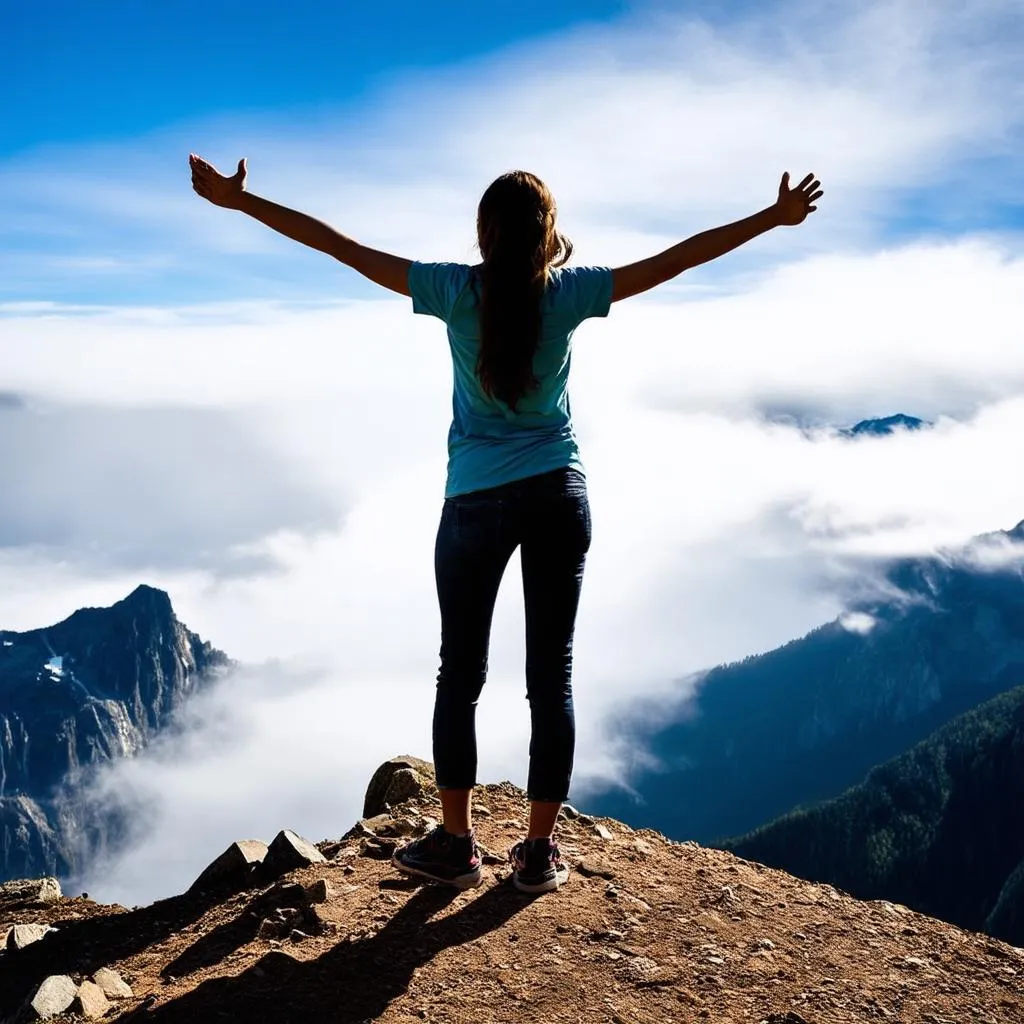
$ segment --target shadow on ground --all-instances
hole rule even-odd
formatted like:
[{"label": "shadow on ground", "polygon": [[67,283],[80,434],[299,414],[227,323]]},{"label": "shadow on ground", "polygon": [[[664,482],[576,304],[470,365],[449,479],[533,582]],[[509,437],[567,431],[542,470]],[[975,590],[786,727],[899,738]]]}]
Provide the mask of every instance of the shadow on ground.
[{"label": "shadow on ground", "polygon": [[53,924],[57,931],[19,951],[7,951],[0,962],[0,1020],[15,1012],[47,976],[54,974],[90,974],[102,967],[129,957],[178,933],[197,920],[212,906],[224,899],[225,892],[221,890],[200,894],[186,894],[159,901],[149,906],[92,918],[55,920]]},{"label": "shadow on ground", "polygon": [[421,887],[375,936],[353,942],[342,941],[315,960],[302,962],[279,950],[272,951],[236,977],[207,980],[190,992],[149,1012],[124,1016],[134,1024],[181,1024],[205,1021],[235,1020],[253,1024],[287,1024],[291,1022],[358,1024],[377,1019],[392,1000],[406,991],[414,971],[446,948],[464,944],[502,926],[530,902],[510,886],[493,885],[456,912],[433,922],[429,919],[458,895],[457,890],[433,886]]}]

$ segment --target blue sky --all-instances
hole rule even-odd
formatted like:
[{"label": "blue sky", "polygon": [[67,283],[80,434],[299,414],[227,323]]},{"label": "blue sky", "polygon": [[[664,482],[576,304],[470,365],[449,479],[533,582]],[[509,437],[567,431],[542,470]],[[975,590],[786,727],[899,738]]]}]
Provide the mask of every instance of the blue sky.
[{"label": "blue sky", "polygon": [[640,256],[695,231],[751,212],[770,201],[781,169],[817,171],[828,189],[822,211],[795,239],[761,241],[672,285],[690,295],[739,286],[779,260],[924,238],[1019,231],[1024,196],[1017,168],[1021,134],[1015,59],[1022,33],[1002,1],[968,17],[944,0],[919,17],[910,3],[837,4],[827,9],[793,0],[764,7],[614,0],[493,4],[217,3],[20,5],[5,16],[9,58],[0,69],[0,95],[11,96],[0,146],[0,301],[106,304],[187,304],[275,297],[285,302],[375,297],[375,289],[319,257],[198,202],[189,192],[184,157],[195,149],[226,169],[248,156],[251,189],[332,220],[348,233],[415,258],[471,259],[474,200],[493,174],[524,164],[551,180],[582,260],[611,263]]},{"label": "blue sky", "polygon": [[0,156],[41,144],[121,137],[173,122],[223,112],[286,109],[352,101],[387,82],[397,69],[443,66],[526,38],[617,15],[627,6],[622,0],[524,0],[512,4],[448,0],[442,3],[398,2],[380,3],[292,0],[286,4],[232,0],[149,3],[117,0],[96,4],[60,0],[48,4],[11,4],[3,19],[5,60],[0,68],[0,95],[17,97],[5,110]]}]

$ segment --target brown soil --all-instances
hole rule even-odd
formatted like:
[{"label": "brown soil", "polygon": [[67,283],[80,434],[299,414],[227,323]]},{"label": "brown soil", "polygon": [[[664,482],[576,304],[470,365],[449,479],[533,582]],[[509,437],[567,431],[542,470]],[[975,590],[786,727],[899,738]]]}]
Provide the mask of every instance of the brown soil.
[{"label": "brown soil", "polygon": [[[319,844],[332,860],[286,875],[283,883],[328,881],[331,894],[305,918],[318,936],[261,938],[261,921],[296,903],[296,889],[264,886],[216,895],[174,897],[134,911],[75,898],[17,914],[0,909],[0,935],[8,924],[47,920],[59,929],[21,952],[0,954],[0,1018],[14,1012],[48,974],[69,973],[78,979],[105,965],[119,970],[136,993],[105,1018],[141,1024],[235,1021],[250,1024],[304,1022],[460,1022],[607,1022],[615,1024],[666,1024],[687,1022],[801,1024],[900,1021],[943,1024],[1024,1022],[1024,951],[884,902],[866,902],[729,855],[601,819],[613,838],[602,839],[587,819],[561,822],[558,842],[574,871],[560,892],[531,898],[514,891],[504,862],[487,865],[484,885],[467,893],[405,881],[385,859],[394,841],[358,838]],[[503,783],[479,789],[478,835],[485,849],[501,856],[522,835],[525,807],[522,791]],[[395,817],[438,813],[431,800],[395,809]]]}]

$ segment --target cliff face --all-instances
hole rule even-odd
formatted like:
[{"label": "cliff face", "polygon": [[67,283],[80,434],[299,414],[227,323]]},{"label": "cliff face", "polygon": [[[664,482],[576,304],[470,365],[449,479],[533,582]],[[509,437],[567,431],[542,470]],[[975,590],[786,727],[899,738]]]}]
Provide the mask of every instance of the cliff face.
[{"label": "cliff face", "polygon": [[624,734],[660,761],[660,770],[640,770],[631,781],[639,798],[619,793],[600,794],[591,800],[602,812],[660,830],[676,838],[712,842],[749,831],[801,805],[833,797],[862,780],[871,768],[899,755],[960,714],[1024,681],[1024,579],[1016,564],[992,571],[933,558],[908,560],[892,565],[888,577],[901,596],[856,607],[854,616],[844,617],[776,650],[709,671],[700,681],[694,699],[653,725],[623,726]]},{"label": "cliff face", "polygon": [[38,871],[64,874],[73,868],[67,838],[75,823],[73,788],[85,770],[100,763],[134,755],[167,725],[176,709],[217,670],[228,665],[228,658],[192,633],[176,618],[167,593],[142,585],[123,600],[110,607],[81,609],[57,625],[25,632],[0,631],[0,879]]},{"label": "cliff face", "polygon": [[[395,845],[430,828],[440,814],[436,797],[426,791],[362,823],[342,838],[317,844],[321,853],[270,881],[235,857],[236,876],[132,911],[78,898],[29,908],[0,907],[0,930],[17,923],[51,923],[58,929],[22,950],[0,954],[0,1020],[31,998],[48,976],[63,975],[71,987],[103,968],[112,968],[131,984],[131,992],[117,1003],[119,1018],[150,1024],[173,1024],[227,1020],[258,1024],[343,1024],[432,1022],[445,1024],[535,1024],[540,1021],[660,1024],[706,1021],[729,1024],[853,1024],[898,1021],[1024,1023],[1024,951],[885,902],[864,903],[826,885],[815,885],[720,851],[674,841],[609,820],[564,814],[556,834],[572,873],[559,891],[534,898],[513,889],[504,853],[523,833],[525,793],[506,783],[477,788],[479,838],[486,851],[483,884],[466,892],[404,879],[387,861]],[[210,849],[195,866],[196,876],[219,849]]]}]

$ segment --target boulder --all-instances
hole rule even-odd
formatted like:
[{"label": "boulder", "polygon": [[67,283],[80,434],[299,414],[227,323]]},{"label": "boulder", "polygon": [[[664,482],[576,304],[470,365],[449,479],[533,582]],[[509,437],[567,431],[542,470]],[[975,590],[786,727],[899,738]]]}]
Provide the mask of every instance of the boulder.
[{"label": "boulder", "polygon": [[371,779],[366,792],[362,817],[366,819],[386,812],[388,808],[404,801],[421,796],[436,789],[433,764],[406,754],[391,759],[380,766]]},{"label": "boulder", "polygon": [[269,877],[276,877],[290,871],[316,863],[325,863],[327,858],[310,842],[293,831],[286,829],[278,833],[270,845],[263,861],[263,868]]},{"label": "boulder", "polygon": [[108,999],[133,998],[133,991],[118,972],[108,967],[104,967],[95,972],[92,979],[95,984],[99,986]]},{"label": "boulder", "polygon": [[79,986],[74,1005],[77,1013],[87,1019],[93,1019],[105,1016],[111,1005],[101,987],[95,983],[87,980]]},{"label": "boulder", "polygon": [[12,950],[19,950],[43,938],[51,928],[46,924],[16,924],[8,934],[6,948]]},{"label": "boulder", "polygon": [[78,987],[68,975],[54,975],[46,978],[36,992],[29,1005],[30,1019],[48,1019],[64,1012],[70,1008],[76,997]]},{"label": "boulder", "polygon": [[220,855],[206,867],[189,888],[189,893],[225,885],[230,882],[237,883],[244,881],[258,865],[264,861],[268,852],[268,846],[260,840],[242,840],[232,844]]},{"label": "boulder", "polygon": [[60,899],[63,894],[58,880],[52,876],[35,879],[21,879],[9,881],[0,885],[0,904],[9,905],[42,904],[54,902]]}]

